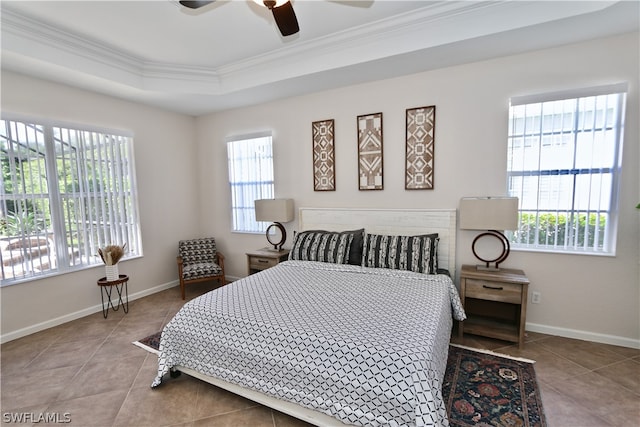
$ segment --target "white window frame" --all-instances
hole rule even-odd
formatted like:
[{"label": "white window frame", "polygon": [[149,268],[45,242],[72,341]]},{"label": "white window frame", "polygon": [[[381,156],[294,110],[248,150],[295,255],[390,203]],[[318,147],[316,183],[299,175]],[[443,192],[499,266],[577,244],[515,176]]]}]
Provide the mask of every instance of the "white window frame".
[{"label": "white window frame", "polygon": [[[513,250],[520,250],[615,256],[618,218],[618,207],[627,83],[610,85],[544,94],[517,97],[510,99],[508,141],[507,190],[509,195],[519,198],[519,230],[507,232]],[[583,219],[593,219],[602,226],[583,226]]]},{"label": "white window frame", "polygon": [[260,199],[274,199],[273,140],[271,131],[269,131],[252,134],[230,137],[226,139],[228,159],[229,181],[231,201],[232,232],[245,233],[264,234],[269,223],[256,221],[254,201]]},{"label": "white window frame", "polygon": [[[6,222],[0,232],[2,243],[1,268],[2,286],[15,284],[101,265],[98,249],[113,244],[126,245],[124,260],[142,255],[142,247],[134,164],[133,133],[3,113],[0,124],[0,155],[7,170],[3,172],[0,184],[0,215]],[[7,175],[11,182],[3,182]]]}]

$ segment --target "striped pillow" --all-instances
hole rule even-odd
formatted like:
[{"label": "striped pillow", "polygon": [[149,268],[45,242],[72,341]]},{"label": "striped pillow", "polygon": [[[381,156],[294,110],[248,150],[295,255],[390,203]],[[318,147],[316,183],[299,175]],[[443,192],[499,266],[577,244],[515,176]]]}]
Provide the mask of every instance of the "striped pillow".
[{"label": "striped pillow", "polygon": [[306,231],[295,234],[293,246],[289,255],[289,259],[293,260],[314,261],[344,264],[348,264],[350,250],[353,239],[353,233],[343,232],[345,233],[321,231]]},{"label": "striped pillow", "polygon": [[362,265],[366,267],[372,267],[405,270],[429,274],[435,274],[437,269],[436,252],[436,243],[439,235],[435,234],[412,236],[397,236],[370,234],[365,234],[363,252]]}]

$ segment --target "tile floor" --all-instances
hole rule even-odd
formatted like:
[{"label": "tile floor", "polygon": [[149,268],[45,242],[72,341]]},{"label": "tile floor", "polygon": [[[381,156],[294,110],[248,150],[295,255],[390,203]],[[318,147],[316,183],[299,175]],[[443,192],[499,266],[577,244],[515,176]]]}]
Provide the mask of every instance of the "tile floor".
[{"label": "tile floor", "polygon": [[[151,390],[149,386],[155,375],[157,357],[135,346],[131,342],[160,330],[183,304],[177,287],[129,303],[129,314],[111,311],[106,319],[99,313],[6,343],[1,348],[1,404],[3,425],[57,425],[44,422],[13,423],[10,417],[22,417],[29,413],[34,422],[40,413],[57,417],[63,422],[67,413],[72,426],[210,426],[293,427],[307,424],[184,375],[166,382],[159,389]],[[454,337],[451,341],[536,360],[536,370],[548,424],[559,427],[614,426],[640,426],[640,350],[530,333],[523,351],[505,342],[470,336],[460,340]],[[206,284],[188,286],[188,297],[192,298],[207,290]]]}]

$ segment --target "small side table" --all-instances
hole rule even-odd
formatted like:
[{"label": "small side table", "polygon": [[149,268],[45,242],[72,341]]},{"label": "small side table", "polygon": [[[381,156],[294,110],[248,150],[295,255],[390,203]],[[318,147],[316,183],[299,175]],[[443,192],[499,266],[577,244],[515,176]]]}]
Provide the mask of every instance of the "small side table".
[{"label": "small side table", "polygon": [[[120,274],[118,280],[109,281],[104,277],[100,278],[97,283],[101,290],[103,315],[106,320],[110,307],[116,312],[122,305],[124,313],[128,313],[128,282],[129,278],[128,275]],[[114,306],[112,299],[112,293],[114,286],[118,296],[118,303]],[[124,301],[123,298],[123,290],[124,292]],[[106,295],[106,302],[105,299],[105,293]]]},{"label": "small side table", "polygon": [[518,343],[520,350],[524,346],[527,300],[529,280],[522,270],[502,268],[498,271],[489,271],[477,270],[475,266],[469,265],[463,265],[460,275],[461,299],[468,316],[467,320],[459,323],[459,337],[462,337],[464,332]]},{"label": "small side table", "polygon": [[287,260],[290,252],[288,249],[283,249],[278,251],[265,248],[246,253],[247,257],[248,271],[249,275],[262,271],[274,266],[283,261]]}]

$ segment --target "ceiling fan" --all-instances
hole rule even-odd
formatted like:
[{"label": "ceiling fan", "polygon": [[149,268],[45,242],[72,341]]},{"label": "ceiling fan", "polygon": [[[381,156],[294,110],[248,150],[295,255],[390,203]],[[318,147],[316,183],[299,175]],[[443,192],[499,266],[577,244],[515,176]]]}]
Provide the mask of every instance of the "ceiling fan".
[{"label": "ceiling fan", "polygon": [[[287,36],[292,35],[299,32],[299,25],[292,5],[289,0],[254,0],[254,2],[271,10],[275,21],[282,35]],[[178,1],[181,5],[191,9],[197,9],[214,2],[216,0],[211,0],[209,1]]]}]

